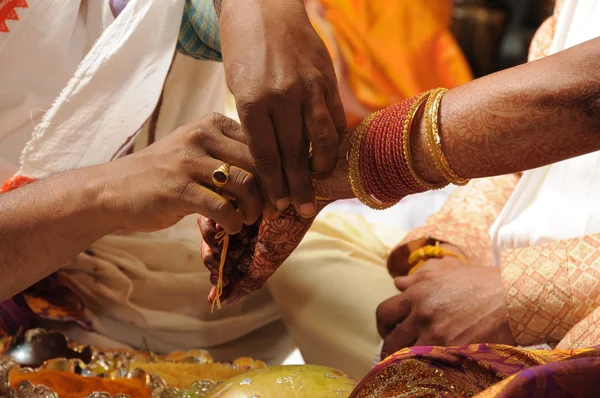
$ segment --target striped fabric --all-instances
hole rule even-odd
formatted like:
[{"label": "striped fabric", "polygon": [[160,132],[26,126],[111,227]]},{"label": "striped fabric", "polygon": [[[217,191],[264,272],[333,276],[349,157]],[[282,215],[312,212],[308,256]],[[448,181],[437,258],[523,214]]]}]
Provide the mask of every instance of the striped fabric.
[{"label": "striped fabric", "polygon": [[177,50],[182,53],[197,59],[208,60],[222,61],[219,30],[219,21],[218,16],[214,8],[213,0],[186,0],[177,46]]}]

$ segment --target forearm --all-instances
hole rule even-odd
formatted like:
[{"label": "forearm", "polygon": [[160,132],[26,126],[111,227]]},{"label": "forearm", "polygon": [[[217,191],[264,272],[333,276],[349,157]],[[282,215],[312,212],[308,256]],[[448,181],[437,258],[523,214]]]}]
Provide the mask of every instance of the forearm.
[{"label": "forearm", "polygon": [[[600,39],[596,39],[544,59],[481,78],[450,91],[444,96],[440,109],[440,131],[442,147],[450,165],[460,177],[474,178],[507,174],[532,169],[598,150],[600,145],[600,59],[597,55],[600,50]],[[417,171],[427,180],[434,182],[441,181],[424,139],[424,124],[421,116],[413,128],[420,134],[413,134],[413,155]]]},{"label": "forearm", "polygon": [[102,207],[102,196],[104,181],[103,166],[95,166],[58,174],[0,195],[0,300],[7,299],[55,271],[66,262],[84,250],[97,239],[116,230],[116,220]]}]

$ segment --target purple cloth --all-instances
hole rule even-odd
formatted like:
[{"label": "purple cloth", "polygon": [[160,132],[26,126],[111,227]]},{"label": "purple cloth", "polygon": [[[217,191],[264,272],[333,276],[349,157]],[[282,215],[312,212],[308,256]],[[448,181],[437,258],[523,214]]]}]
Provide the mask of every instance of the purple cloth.
[{"label": "purple cloth", "polygon": [[125,7],[126,7],[130,0],[109,0],[109,4],[114,17],[118,17]]},{"label": "purple cloth", "polygon": [[35,316],[31,310],[29,309],[20,296],[16,296],[16,297],[6,300],[0,303],[0,329],[6,333],[12,335],[16,334],[20,328],[27,330],[32,326]]}]

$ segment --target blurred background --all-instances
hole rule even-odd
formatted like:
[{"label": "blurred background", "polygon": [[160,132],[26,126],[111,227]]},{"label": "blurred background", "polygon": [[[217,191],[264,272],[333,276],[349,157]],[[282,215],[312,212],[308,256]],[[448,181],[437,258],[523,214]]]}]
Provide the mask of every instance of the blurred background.
[{"label": "blurred background", "polygon": [[502,69],[526,62],[528,46],[536,30],[544,20],[552,14],[555,0],[454,0],[452,31],[467,58],[476,78]]}]

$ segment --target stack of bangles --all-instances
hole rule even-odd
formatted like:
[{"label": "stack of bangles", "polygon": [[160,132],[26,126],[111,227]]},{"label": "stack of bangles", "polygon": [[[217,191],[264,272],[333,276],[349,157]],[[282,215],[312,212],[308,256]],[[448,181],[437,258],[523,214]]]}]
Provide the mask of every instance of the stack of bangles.
[{"label": "stack of bangles", "polygon": [[[408,195],[444,188],[447,184],[464,185],[470,181],[460,177],[452,170],[442,149],[438,120],[440,104],[444,94],[449,90],[442,88],[438,88],[408,99],[369,116],[356,129],[352,137],[348,154],[349,176],[350,184],[355,195],[362,203],[373,209],[383,210],[393,206]],[[416,172],[413,166],[410,144],[410,136],[413,119],[424,103],[424,119],[427,145],[435,165],[446,181],[442,183],[433,184],[421,178]]]}]

